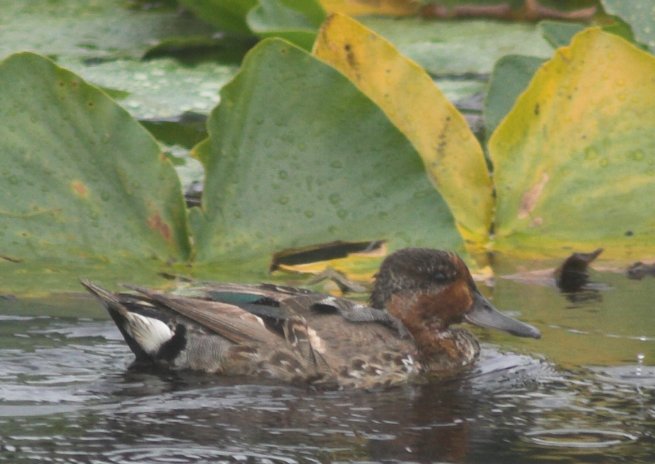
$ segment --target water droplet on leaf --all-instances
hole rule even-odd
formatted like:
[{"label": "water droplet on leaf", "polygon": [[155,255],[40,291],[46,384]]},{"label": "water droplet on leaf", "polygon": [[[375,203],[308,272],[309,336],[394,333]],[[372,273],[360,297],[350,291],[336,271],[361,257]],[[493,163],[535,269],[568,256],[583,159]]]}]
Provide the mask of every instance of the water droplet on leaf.
[{"label": "water droplet on leaf", "polygon": [[329,195],[329,201],[334,205],[339,204],[341,200],[341,198],[339,194],[337,193],[333,193]]},{"label": "water droplet on leaf", "polygon": [[585,149],[584,154],[586,160],[593,160],[597,158],[598,156],[598,151],[593,147],[589,147]]}]

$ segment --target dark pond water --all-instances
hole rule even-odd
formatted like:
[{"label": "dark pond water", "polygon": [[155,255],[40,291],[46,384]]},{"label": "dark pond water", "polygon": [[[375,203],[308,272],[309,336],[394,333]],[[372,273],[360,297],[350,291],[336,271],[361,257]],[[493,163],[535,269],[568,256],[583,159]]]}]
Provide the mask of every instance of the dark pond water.
[{"label": "dark pond water", "polygon": [[259,385],[240,379],[219,379],[200,375],[186,376],[157,372],[133,372],[127,369],[132,357],[116,329],[95,302],[81,296],[55,297],[48,300],[28,301],[7,297],[0,301],[0,462],[89,463],[343,462],[560,463],[655,463],[655,279],[636,282],[615,274],[598,274],[600,292],[575,299],[564,297],[552,287],[499,279],[493,294],[495,303],[543,329],[543,340],[520,340],[483,331],[476,332],[483,342],[483,355],[473,370],[455,381],[376,392],[318,392],[280,385]]}]

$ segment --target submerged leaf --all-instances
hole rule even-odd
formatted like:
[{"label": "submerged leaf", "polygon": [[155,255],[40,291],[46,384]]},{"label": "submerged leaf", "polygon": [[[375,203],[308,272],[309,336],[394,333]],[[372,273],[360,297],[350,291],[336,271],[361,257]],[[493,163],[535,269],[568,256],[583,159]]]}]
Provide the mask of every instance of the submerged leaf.
[{"label": "submerged leaf", "polygon": [[374,241],[354,242],[335,241],[327,243],[310,245],[305,247],[293,249],[283,250],[274,254],[270,267],[271,271],[281,268],[292,270],[294,266],[312,265],[318,262],[324,262],[348,257],[354,255],[382,257],[386,254],[386,247],[384,241]]},{"label": "submerged leaf", "polygon": [[492,191],[491,182],[480,145],[468,126],[465,119],[443,95],[423,69],[403,56],[386,40],[354,20],[342,15],[335,14],[328,19],[321,30],[314,49],[314,54],[346,75],[359,89],[379,106],[396,126],[411,142],[423,159],[428,174],[452,211],[459,230],[467,243],[473,247],[481,247],[487,243],[492,213]]},{"label": "submerged leaf", "polygon": [[325,244],[312,245],[298,249],[284,250],[274,255],[270,268],[271,271],[281,270],[288,272],[313,274],[317,276],[311,281],[316,282],[327,278],[335,281],[341,290],[364,291],[364,289],[357,289],[355,284],[351,282],[346,284],[344,279],[340,282],[342,273],[347,275],[351,278],[362,280],[370,280],[379,267],[382,260],[388,253],[385,241],[348,242],[336,241]]},{"label": "submerged leaf", "polygon": [[494,177],[497,195],[495,248],[505,252],[539,256],[568,254],[570,250],[602,244],[608,258],[628,258],[632,255],[655,255],[655,226],[646,212],[655,193],[655,107],[655,87],[651,78],[655,73],[655,58],[616,36],[593,28],[577,35],[570,46],[559,49],[554,57],[539,70],[528,88],[491,138],[489,152],[494,165]]},{"label": "submerged leaf", "polygon": [[96,265],[110,266],[125,261],[139,261],[148,266],[187,259],[190,249],[186,225],[186,213],[178,179],[170,163],[162,156],[154,139],[122,109],[101,92],[70,72],[37,55],[24,53],[11,56],[0,64],[0,151],[2,158],[0,174],[4,180],[0,196],[0,254],[12,259],[2,264],[3,272],[26,272],[25,279],[42,264],[43,268],[57,263],[70,267]]},{"label": "submerged leaf", "polygon": [[358,241],[387,239],[391,249],[412,245],[462,249],[462,244],[448,208],[428,180],[419,157],[405,137],[390,123],[384,113],[338,72],[300,49],[277,39],[267,39],[252,50],[245,59],[242,70],[221,92],[221,103],[212,114],[208,123],[210,139],[195,149],[206,170],[206,183],[201,210],[192,214],[198,263],[226,268],[237,262],[249,262],[253,267],[267,268],[273,254],[281,250],[337,240]]}]

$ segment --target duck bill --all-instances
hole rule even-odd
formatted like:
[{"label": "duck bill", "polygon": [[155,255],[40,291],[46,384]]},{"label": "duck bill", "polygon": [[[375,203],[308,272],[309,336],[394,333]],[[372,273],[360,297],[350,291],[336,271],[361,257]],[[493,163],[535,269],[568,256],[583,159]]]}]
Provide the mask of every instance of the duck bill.
[{"label": "duck bill", "polygon": [[523,337],[540,338],[541,335],[538,329],[530,325],[509,317],[497,310],[493,306],[486,298],[476,291],[474,294],[474,301],[470,310],[464,317],[467,322],[483,327],[501,330],[509,333],[513,335]]}]

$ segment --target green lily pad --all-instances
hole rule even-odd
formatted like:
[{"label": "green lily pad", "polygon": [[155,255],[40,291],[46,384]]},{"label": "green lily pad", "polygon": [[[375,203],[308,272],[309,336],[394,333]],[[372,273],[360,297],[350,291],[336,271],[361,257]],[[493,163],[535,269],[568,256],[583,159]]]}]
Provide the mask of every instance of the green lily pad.
[{"label": "green lily pad", "polygon": [[415,61],[431,74],[435,76],[446,76],[472,74],[490,74],[496,61],[505,55],[516,54],[548,58],[553,50],[543,38],[535,25],[520,23],[506,23],[476,20],[448,21],[433,21],[416,18],[361,18],[363,24],[388,39],[406,56]]},{"label": "green lily pad", "polygon": [[578,33],[584,29],[587,25],[577,23],[558,21],[541,21],[539,26],[545,39],[555,48],[562,46],[568,45],[573,37]]},{"label": "green lily pad", "polygon": [[655,255],[655,226],[649,213],[655,192],[655,106],[655,87],[651,78],[655,73],[655,58],[619,37],[596,29],[588,29],[576,35],[570,46],[558,49],[554,57],[540,69],[513,109],[501,123],[489,142],[489,153],[494,165],[494,177],[497,195],[495,249],[509,253],[538,256],[567,254],[571,251],[603,247],[605,258],[640,259]]},{"label": "green lily pad", "polygon": [[[438,87],[449,101],[453,102],[454,106],[459,106],[460,102],[466,102],[486,93],[486,83],[476,79],[461,79],[456,77],[454,78],[444,78],[436,79],[435,81]],[[472,112],[480,112],[482,108],[478,107],[478,108],[468,110]],[[464,111],[461,107],[459,111]]]},{"label": "green lily pad", "polygon": [[32,0],[26,1],[0,0],[0,29],[2,33],[0,44],[0,58],[12,53],[29,50],[54,57],[63,56],[84,58],[97,60],[112,57],[127,57],[138,58],[155,43],[172,36],[196,36],[202,33],[211,34],[211,29],[193,17],[178,14],[175,10],[153,11],[126,9],[124,0],[59,0],[55,2],[48,0]]},{"label": "green lily pad", "polygon": [[247,55],[238,77],[221,90],[221,102],[208,121],[210,138],[195,149],[206,169],[206,181],[201,210],[193,210],[192,219],[197,264],[225,269],[243,263],[255,268],[267,268],[274,252],[337,240],[354,241],[386,239],[391,249],[413,245],[462,249],[463,245],[449,210],[428,179],[420,158],[409,142],[387,118],[381,110],[340,73],[299,48],[279,39],[266,39]]},{"label": "green lily pad", "polygon": [[141,58],[146,61],[158,58],[174,58],[187,66],[205,63],[210,61],[227,65],[239,65],[247,52],[258,40],[254,37],[245,38],[226,34],[219,34],[213,33],[212,35],[176,36],[161,39],[146,51]]},{"label": "green lily pad", "polygon": [[312,47],[318,28],[327,15],[317,0],[259,0],[257,5],[247,14],[247,22],[250,29],[260,37],[280,37],[290,41],[308,50]]},{"label": "green lily pad", "polygon": [[518,97],[527,87],[537,69],[546,61],[537,57],[514,55],[509,55],[500,59],[496,64],[490,79],[484,106],[484,119],[487,138],[491,136],[501,121],[513,107]]},{"label": "green lily pad", "polygon": [[75,59],[62,59],[58,62],[77,73],[87,80],[105,88],[120,90],[123,94],[114,97],[137,119],[165,119],[179,116],[189,112],[208,114],[219,101],[219,89],[236,74],[237,66],[208,62],[186,67],[172,58],[161,58],[146,61],[116,60],[90,65]]},{"label": "green lily pad", "polygon": [[229,32],[242,35],[250,35],[251,33],[246,21],[246,16],[251,9],[257,4],[257,0],[178,0],[180,4],[184,5],[197,15],[198,18],[223,30]]},{"label": "green lily pad", "polygon": [[[173,11],[147,11],[127,9],[123,0],[92,0],[84,3],[77,0],[15,2],[6,0],[0,0],[0,27],[3,39],[0,43],[0,57],[11,53],[29,50],[52,57],[55,61],[104,89],[123,104],[135,117],[142,119],[158,119],[176,117],[188,111],[208,114],[218,101],[218,89],[236,73],[238,64],[226,54],[225,62],[208,61],[189,65],[170,58],[162,58],[145,61],[140,60],[141,56],[152,49],[153,45],[171,41],[171,37],[189,41],[192,45],[213,33],[212,29],[189,15],[181,15]],[[234,41],[225,41],[224,45],[242,51],[247,44],[240,45]]]},{"label": "green lily pad", "polygon": [[3,275],[2,286],[11,281],[9,274],[21,277],[34,287],[40,285],[40,280],[30,281],[30,271],[55,272],[59,269],[108,268],[120,269],[125,262],[138,263],[144,268],[161,267],[167,263],[186,260],[191,252],[186,223],[186,213],[178,179],[170,163],[162,156],[155,140],[121,108],[104,94],[72,73],[37,55],[23,53],[10,56],[0,64],[0,150],[3,160],[0,172],[4,181],[0,196],[0,260]]},{"label": "green lily pad", "polygon": [[632,0],[628,1],[622,0],[601,0],[602,5],[607,13],[620,17],[631,26],[636,40],[640,43],[646,45],[651,52],[655,54],[655,5],[652,0]]},{"label": "green lily pad", "polygon": [[[545,39],[555,48],[562,46],[568,45],[573,37],[588,26],[584,24],[560,21],[541,21],[539,26]],[[612,33],[632,42],[636,42],[630,26],[623,21],[618,17],[613,17],[612,22],[602,27],[603,31]]]}]

